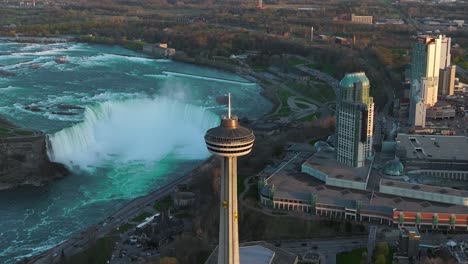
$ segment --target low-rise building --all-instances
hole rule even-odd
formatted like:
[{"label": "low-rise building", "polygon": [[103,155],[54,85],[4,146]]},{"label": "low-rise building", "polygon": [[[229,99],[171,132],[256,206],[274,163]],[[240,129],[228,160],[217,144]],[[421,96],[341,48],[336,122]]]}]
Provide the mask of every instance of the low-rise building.
[{"label": "low-rise building", "polygon": [[454,118],[456,114],[456,111],[454,107],[453,107],[449,104],[442,101],[438,101],[433,107],[429,107],[426,111],[426,118],[435,119],[443,119]]},{"label": "low-rise building", "polygon": [[467,84],[460,82],[459,78],[455,78],[454,89],[454,93],[459,94],[463,94],[468,92],[468,84]]},{"label": "low-rise building", "polygon": [[[465,206],[465,198],[468,192],[446,188],[442,188],[418,184],[419,190],[414,190],[412,185],[408,183],[392,180],[381,179],[378,172],[371,171],[370,178],[371,186],[364,190],[347,186],[330,185],[326,182],[328,177],[316,177],[297,171],[301,167],[307,167],[306,163],[314,162],[308,158],[313,153],[299,153],[285,161],[275,170],[263,171],[258,185],[261,204],[266,207],[278,210],[297,211],[308,214],[326,217],[342,218],[350,220],[374,222],[382,224],[405,226],[409,225],[427,229],[468,229],[468,206]],[[399,187],[400,183],[408,188],[401,187],[403,193],[394,194],[393,190],[386,190],[385,187]],[[322,146],[318,153],[333,150]],[[381,180],[381,190],[377,190],[372,186],[378,186]],[[390,186],[388,182],[398,183]]]},{"label": "low-rise building", "polygon": [[468,206],[468,191],[456,190],[457,189],[439,187],[421,184],[417,184],[394,180],[380,179],[379,190],[382,193],[393,195],[401,197],[405,197],[428,201],[435,202],[439,202],[449,204],[454,204],[459,205]]},{"label": "low-rise building", "polygon": [[399,228],[400,233],[399,238],[399,248],[402,252],[406,253],[405,255],[409,257],[415,257],[418,255],[419,251],[419,243],[421,239],[421,236],[417,227],[403,226]]},{"label": "low-rise building", "polygon": [[143,47],[143,52],[153,56],[157,58],[169,58],[174,56],[176,52],[174,48],[168,48],[168,45],[163,43],[158,43],[156,44],[145,44]]},{"label": "low-rise building", "polygon": [[352,14],[351,17],[351,22],[355,23],[364,24],[373,24],[373,17],[371,16],[359,16]]},{"label": "low-rise building", "polygon": [[426,135],[407,134],[399,133],[396,139],[397,145],[396,150],[396,154],[405,166],[407,170],[415,170],[419,169],[432,170],[461,171],[468,171],[468,138],[463,136]]},{"label": "low-rise building", "polygon": [[351,167],[339,162],[335,159],[335,153],[328,151],[319,151],[302,164],[301,169],[302,172],[312,176],[319,180],[324,181],[326,185],[361,190],[366,190],[371,170],[371,161],[367,161],[363,167]]}]

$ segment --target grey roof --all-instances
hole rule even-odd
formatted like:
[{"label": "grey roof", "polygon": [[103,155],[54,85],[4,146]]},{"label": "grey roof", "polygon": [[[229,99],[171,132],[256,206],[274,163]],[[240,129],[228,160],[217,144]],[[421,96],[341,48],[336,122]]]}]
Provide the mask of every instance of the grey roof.
[{"label": "grey roof", "polygon": [[327,175],[328,177],[338,179],[350,181],[361,182],[366,182],[367,176],[372,168],[370,166],[370,162],[366,160],[365,166],[357,168],[351,167],[339,162],[335,158],[335,152],[326,152],[322,151],[318,152],[304,162],[304,166],[310,167]]},{"label": "grey roof", "polygon": [[225,139],[236,140],[236,139],[244,141],[249,141],[254,139],[253,131],[249,129],[244,127],[239,126],[235,128],[229,128],[221,126],[217,126],[219,127],[212,128],[207,131],[205,137],[205,139],[212,141],[216,141],[217,138],[221,139]]},{"label": "grey roof", "polygon": [[331,145],[324,141],[318,141],[314,143],[314,147],[317,152],[318,152],[322,150],[330,152],[330,151],[334,151],[334,148],[330,146]]},{"label": "grey roof", "polygon": [[270,263],[273,258],[275,254],[275,252],[268,249],[259,245],[251,245],[253,246],[248,246],[240,247],[239,251],[240,257],[240,263],[245,264],[270,264]]},{"label": "grey roof", "polygon": [[362,206],[362,210],[365,210],[375,212],[380,212],[385,213],[390,215],[394,214],[393,213],[394,208],[390,206],[382,205],[375,205],[363,204]]},{"label": "grey roof", "polygon": [[434,186],[421,184],[411,183],[400,181],[381,179],[380,181],[380,185],[384,185],[394,187],[405,189],[406,189],[411,192],[412,191],[419,191],[431,193],[437,193],[441,194],[454,196],[459,197],[468,197],[468,191],[462,190],[452,189],[454,188],[440,187]]},{"label": "grey roof", "polygon": [[396,139],[397,143],[397,148],[406,153],[406,159],[444,160],[449,160],[468,161],[468,141],[467,137],[461,136],[426,135],[404,134],[398,134]]}]

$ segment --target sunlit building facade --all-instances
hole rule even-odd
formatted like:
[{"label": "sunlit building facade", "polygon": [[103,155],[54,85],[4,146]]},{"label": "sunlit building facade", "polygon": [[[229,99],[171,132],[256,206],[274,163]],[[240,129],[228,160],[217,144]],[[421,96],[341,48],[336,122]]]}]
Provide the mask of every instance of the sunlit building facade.
[{"label": "sunlit building facade", "polygon": [[346,165],[354,167],[363,167],[367,157],[371,155],[373,128],[374,105],[373,98],[369,95],[370,83],[364,72],[359,72],[355,73],[350,73],[345,76],[340,83],[340,92],[337,104],[337,160]]}]

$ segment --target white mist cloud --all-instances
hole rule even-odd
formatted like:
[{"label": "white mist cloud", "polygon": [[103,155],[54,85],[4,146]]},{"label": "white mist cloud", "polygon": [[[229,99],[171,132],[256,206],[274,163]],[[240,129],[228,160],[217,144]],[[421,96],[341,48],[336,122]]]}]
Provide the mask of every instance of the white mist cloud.
[{"label": "white mist cloud", "polygon": [[51,149],[49,155],[52,160],[66,165],[71,168],[76,167],[83,169],[99,166],[105,163],[115,164],[136,161],[144,161],[151,162],[160,160],[172,154],[177,158],[188,160],[206,158],[209,154],[206,148],[203,137],[206,130],[219,124],[219,120],[216,115],[201,107],[186,104],[162,97],[152,99],[135,99],[124,101],[109,101],[86,109],[83,122],[62,130],[50,136]]}]

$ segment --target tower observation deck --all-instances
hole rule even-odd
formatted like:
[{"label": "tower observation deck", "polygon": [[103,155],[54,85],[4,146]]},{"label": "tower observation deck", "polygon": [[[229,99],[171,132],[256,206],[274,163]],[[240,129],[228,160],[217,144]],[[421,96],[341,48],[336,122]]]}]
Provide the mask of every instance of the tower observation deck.
[{"label": "tower observation deck", "polygon": [[252,130],[239,125],[237,116],[231,116],[231,102],[229,93],[228,104],[228,115],[222,117],[220,126],[211,129],[206,132],[205,139],[208,150],[213,154],[222,157],[221,170],[221,192],[220,215],[219,239],[218,254],[218,264],[239,264],[238,218],[237,179],[237,157],[247,155],[251,150],[253,146],[255,138]]}]

